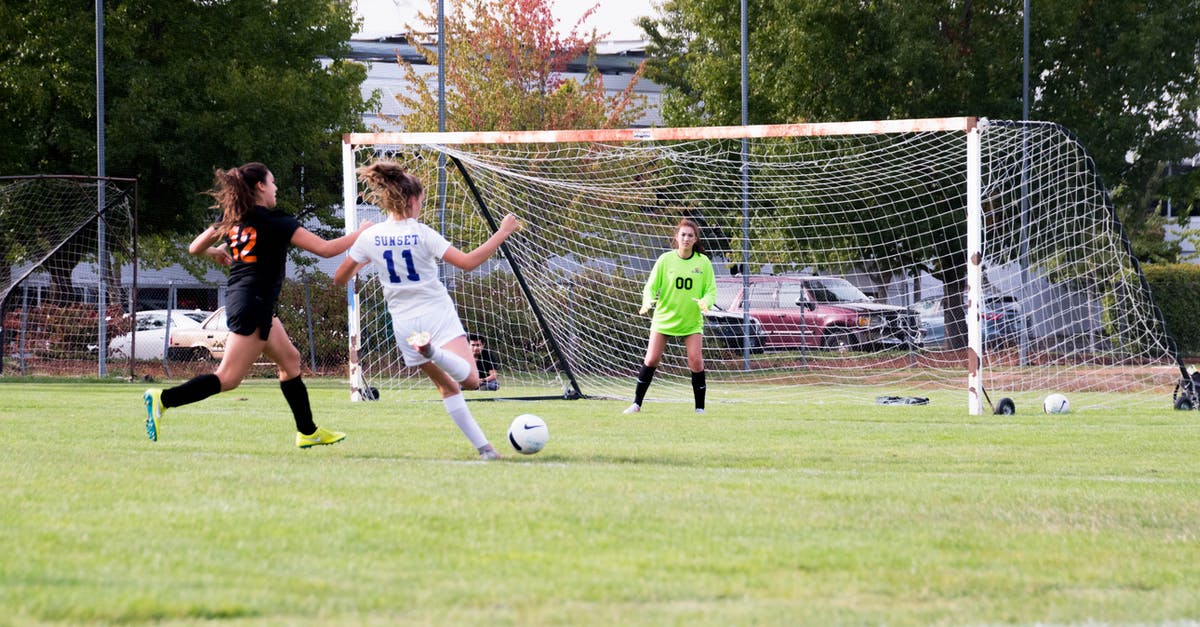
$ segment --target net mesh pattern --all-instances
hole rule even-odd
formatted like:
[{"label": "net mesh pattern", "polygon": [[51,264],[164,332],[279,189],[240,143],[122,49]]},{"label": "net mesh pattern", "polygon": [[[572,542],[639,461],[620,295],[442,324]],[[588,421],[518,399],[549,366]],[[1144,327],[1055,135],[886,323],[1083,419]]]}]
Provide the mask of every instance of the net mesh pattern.
[{"label": "net mesh pattern", "polygon": [[[466,251],[485,240],[505,213],[513,212],[526,224],[491,262],[470,273],[446,265],[443,276],[468,330],[483,335],[499,366],[503,388],[526,394],[579,394],[628,400],[646,349],[649,319],[638,314],[643,284],[656,257],[671,248],[670,233],[680,218],[695,219],[718,278],[718,310],[706,319],[704,354],[710,400],[821,400],[834,397],[873,401],[877,394],[966,388],[966,134],[960,131],[706,140],[587,143],[356,145],[356,166],[381,158],[399,160],[425,181],[428,195],[422,219]],[[981,131],[983,242],[982,361],[988,390],[1038,407],[1046,392],[1138,392],[1131,399],[1169,393],[1179,375],[1175,351],[1087,153],[1071,135],[1052,123],[989,123]],[[385,389],[428,384],[400,364],[374,268],[359,279],[363,371],[371,384]],[[691,401],[692,390],[682,341],[670,340],[648,400]],[[865,294],[831,297],[818,288],[848,286]],[[375,207],[359,205],[359,218],[384,220]],[[1096,404],[1121,403],[1104,394]]]}]

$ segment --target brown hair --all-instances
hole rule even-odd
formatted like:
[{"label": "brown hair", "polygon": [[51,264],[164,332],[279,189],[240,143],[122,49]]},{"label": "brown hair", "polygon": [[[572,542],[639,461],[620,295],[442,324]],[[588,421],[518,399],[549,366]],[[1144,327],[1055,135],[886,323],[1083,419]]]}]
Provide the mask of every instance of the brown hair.
[{"label": "brown hair", "polygon": [[673,247],[678,248],[677,236],[681,228],[690,227],[694,232],[696,236],[696,240],[693,246],[693,252],[702,254],[706,254],[702,243],[700,228],[696,222],[688,218],[683,218],[677,224],[672,232],[671,241]]},{"label": "brown hair", "polygon": [[417,177],[409,173],[398,162],[383,160],[361,167],[356,170],[360,180],[370,188],[363,196],[365,200],[382,208],[389,213],[401,218],[409,217],[410,201],[415,198],[420,198],[423,192],[423,185]]},{"label": "brown hair", "polygon": [[224,234],[233,226],[242,222],[256,205],[256,184],[265,182],[270,172],[266,165],[256,162],[252,162],[227,170],[216,169],[213,188],[206,193],[216,200],[215,208],[219,208],[222,212],[220,220],[214,225],[220,233]]}]

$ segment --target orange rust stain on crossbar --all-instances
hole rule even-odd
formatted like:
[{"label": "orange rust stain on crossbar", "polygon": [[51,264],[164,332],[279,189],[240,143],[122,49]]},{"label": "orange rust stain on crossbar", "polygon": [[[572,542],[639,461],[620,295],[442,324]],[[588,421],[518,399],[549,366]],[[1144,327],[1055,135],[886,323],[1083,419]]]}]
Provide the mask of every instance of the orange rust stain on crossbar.
[{"label": "orange rust stain on crossbar", "polygon": [[944,131],[971,131],[978,123],[977,117],[919,119],[797,124],[664,128],[537,131],[455,132],[440,133],[432,132],[411,133],[397,132],[373,133],[350,133],[343,135],[343,143],[354,145],[406,144],[483,144],[665,141],[756,138],[798,136],[833,136],[863,134],[889,134]]}]

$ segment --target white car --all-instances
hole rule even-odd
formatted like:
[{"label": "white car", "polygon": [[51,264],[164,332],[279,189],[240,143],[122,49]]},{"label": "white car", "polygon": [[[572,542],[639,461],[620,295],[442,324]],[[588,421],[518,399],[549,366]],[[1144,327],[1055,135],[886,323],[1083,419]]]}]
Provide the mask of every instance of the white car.
[{"label": "white car", "polygon": [[222,358],[229,333],[225,308],[221,307],[209,315],[197,325],[172,331],[169,353],[171,359],[193,361]]},{"label": "white car", "polygon": [[135,331],[111,339],[108,350],[110,357],[117,359],[127,359],[134,350],[134,358],[150,360],[162,359],[169,315],[171,330],[193,328],[199,327],[212,313],[207,311],[174,309],[176,310],[151,310],[137,312]]}]

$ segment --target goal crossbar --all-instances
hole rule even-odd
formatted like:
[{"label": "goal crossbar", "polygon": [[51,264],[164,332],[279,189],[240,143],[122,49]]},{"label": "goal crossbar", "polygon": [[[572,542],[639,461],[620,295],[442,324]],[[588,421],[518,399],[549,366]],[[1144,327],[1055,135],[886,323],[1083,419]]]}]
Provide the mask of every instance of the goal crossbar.
[{"label": "goal crossbar", "polygon": [[343,143],[351,145],[387,144],[401,145],[428,144],[454,145],[471,144],[523,144],[589,142],[674,141],[718,139],[749,139],[779,137],[808,137],[958,131],[966,132],[977,126],[979,118],[974,117],[940,118],[846,122],[764,125],[664,128],[487,132],[411,132],[351,133],[343,135]]}]

